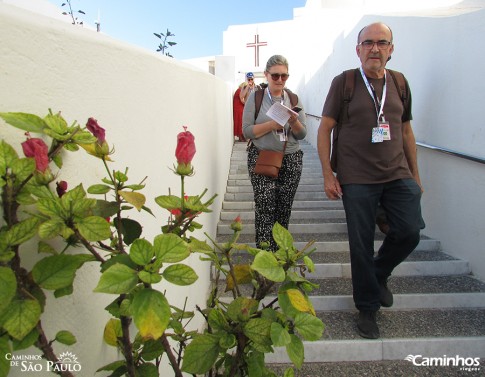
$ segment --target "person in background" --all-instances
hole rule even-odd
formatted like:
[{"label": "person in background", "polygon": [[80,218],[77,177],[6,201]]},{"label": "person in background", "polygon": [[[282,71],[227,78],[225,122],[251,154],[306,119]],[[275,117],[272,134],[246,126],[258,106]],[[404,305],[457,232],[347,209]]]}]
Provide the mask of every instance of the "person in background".
[{"label": "person in background", "polygon": [[[342,198],[346,216],[349,240],[354,303],[359,312],[356,329],[361,337],[375,339],[380,335],[375,315],[381,306],[390,307],[393,303],[393,296],[387,285],[387,281],[395,267],[405,260],[418,244],[420,239],[420,229],[424,228],[420,204],[422,190],[417,161],[416,143],[411,124],[410,90],[406,80],[407,91],[409,98],[409,107],[406,112],[397,87],[385,67],[394,50],[392,30],[384,23],[373,23],[363,28],[358,35],[356,51],[361,63],[360,73],[356,70],[354,92],[345,117],[341,117],[345,73],[334,78],[324,104],[317,142],[323,172],[325,194],[332,200]],[[387,225],[385,240],[374,258],[374,240],[376,228],[376,219],[379,203],[385,213]],[[343,119],[338,136],[337,157],[337,175],[333,174],[330,162],[331,133],[338,121]]]},{"label": "person in background", "polygon": [[241,100],[240,97],[241,90],[246,83],[241,83],[238,88],[235,92],[233,96],[233,126],[234,138],[239,141],[245,141],[242,130],[242,117],[244,108],[244,104]]},{"label": "person in background", "polygon": [[240,95],[240,99],[243,104],[245,104],[246,103],[248,98],[251,93],[258,89],[258,88],[255,84],[254,80],[254,76],[253,72],[248,72],[246,75],[246,82],[241,90]]},{"label": "person in background", "polygon": [[[284,127],[266,115],[267,111],[275,102],[279,102],[288,107],[292,107],[289,93],[284,89],[288,76],[288,61],[282,55],[274,55],[268,61],[264,72],[268,85],[263,91],[261,106],[256,116],[255,92],[251,93],[245,105],[243,116],[243,132],[246,139],[252,139],[248,149],[248,167],[251,183],[253,187],[255,206],[255,215],[256,245],[260,249],[266,242],[269,250],[276,251],[277,246],[272,236],[272,229],[276,221],[288,229],[294,197],[301,177],[303,161],[303,153],[299,145],[299,140],[303,140],[307,133],[305,113],[302,109],[296,116],[293,112]],[[282,166],[276,179],[254,173],[254,169],[260,150],[285,151]],[[298,101],[297,107],[302,108],[302,104]]]}]

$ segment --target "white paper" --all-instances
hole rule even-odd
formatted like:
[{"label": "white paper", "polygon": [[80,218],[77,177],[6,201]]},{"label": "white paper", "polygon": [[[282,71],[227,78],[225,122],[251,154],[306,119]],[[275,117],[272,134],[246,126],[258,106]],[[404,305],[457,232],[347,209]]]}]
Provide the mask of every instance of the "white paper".
[{"label": "white paper", "polygon": [[288,121],[290,117],[290,112],[296,115],[298,115],[299,114],[295,112],[289,108],[279,102],[275,102],[270,108],[266,114],[267,115],[272,119],[282,126],[284,126]]}]

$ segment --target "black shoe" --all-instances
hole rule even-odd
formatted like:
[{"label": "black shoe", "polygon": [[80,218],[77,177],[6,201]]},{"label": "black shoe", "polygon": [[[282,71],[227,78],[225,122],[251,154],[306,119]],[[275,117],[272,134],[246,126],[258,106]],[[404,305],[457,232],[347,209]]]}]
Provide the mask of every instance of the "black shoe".
[{"label": "black shoe", "polygon": [[385,281],[379,282],[380,298],[380,302],[381,306],[386,307],[391,307],[393,304],[393,295],[392,293],[387,286],[387,280],[383,280]]},{"label": "black shoe", "polygon": [[364,338],[373,339],[378,339],[380,336],[379,329],[376,322],[376,311],[360,311],[359,316],[357,322],[357,327],[359,335]]}]

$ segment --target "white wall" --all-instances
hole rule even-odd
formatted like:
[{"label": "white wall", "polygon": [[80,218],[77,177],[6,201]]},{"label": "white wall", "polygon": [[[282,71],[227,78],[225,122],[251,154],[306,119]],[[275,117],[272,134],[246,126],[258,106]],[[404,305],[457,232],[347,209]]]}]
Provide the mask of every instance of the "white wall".
[{"label": "white wall", "polygon": [[[69,123],[75,120],[84,125],[88,117],[95,117],[106,130],[107,142],[116,148],[111,169],[123,170],[129,166],[128,176],[133,184],[139,182],[147,176],[146,185],[147,206],[151,208],[156,217],[141,213],[131,215],[142,223],[145,237],[151,241],[165,223],[169,213],[156,205],[154,197],[168,193],[170,187],[173,193],[180,192],[180,179],[169,170],[175,162],[176,136],[185,124],[195,136],[197,152],[193,161],[196,177],[186,179],[186,195],[196,195],[208,188],[207,200],[214,193],[220,194],[212,207],[215,212],[199,217],[205,231],[214,237],[225,190],[232,148],[232,90],[226,83],[212,75],[156,53],[126,45],[99,33],[0,3],[0,33],[2,40],[0,47],[0,112],[21,111],[44,116],[50,107],[55,112],[60,111]],[[74,295],[57,300],[49,299],[43,322],[51,339],[59,328],[74,332],[79,342],[71,347],[56,346],[57,352],[72,351],[83,366],[83,376],[93,376],[97,368],[118,358],[110,348],[104,345],[102,339],[103,328],[108,316],[103,308],[116,297],[92,292],[99,278],[98,266],[93,264],[84,266],[77,274]],[[99,161],[81,152],[65,155],[65,167],[58,179],[67,180],[71,188],[80,183],[87,187],[107,175]],[[183,289],[167,284],[169,302],[179,306],[183,305],[185,297],[189,296],[188,309],[193,310],[196,304],[204,306],[209,280],[209,266],[194,256],[190,262],[199,275],[199,281],[193,286]],[[24,139],[23,132],[0,122],[0,137],[15,145]],[[24,255],[27,264],[33,265],[35,256]],[[19,371],[12,370],[11,376],[22,375]],[[26,353],[39,354],[34,348]],[[200,326],[201,321],[196,321],[192,326]]]},{"label": "white wall", "polygon": [[[301,38],[307,41],[306,48],[313,58],[302,52],[300,62],[292,67],[292,73],[302,67],[303,76],[296,90],[301,95],[306,112],[320,116],[329,85],[333,77],[346,69],[356,67],[360,64],[355,52],[357,34],[364,25],[377,21],[387,22],[394,31],[395,51],[388,67],[404,72],[410,83],[413,96],[413,126],[417,140],[430,144],[485,158],[483,147],[485,140],[483,113],[485,72],[480,69],[480,62],[485,59],[485,51],[482,47],[485,30],[485,0],[462,2],[459,6],[418,15],[402,14],[359,14],[350,10],[329,10],[296,20],[306,35],[313,35],[315,39]],[[445,252],[469,261],[474,274],[485,279],[485,220],[483,216],[485,205],[484,191],[485,183],[484,165],[435,152],[418,148],[418,159],[425,192],[422,203],[424,217],[427,225],[424,234],[439,239]],[[309,129],[307,139],[316,146],[317,118],[308,117]]]}]

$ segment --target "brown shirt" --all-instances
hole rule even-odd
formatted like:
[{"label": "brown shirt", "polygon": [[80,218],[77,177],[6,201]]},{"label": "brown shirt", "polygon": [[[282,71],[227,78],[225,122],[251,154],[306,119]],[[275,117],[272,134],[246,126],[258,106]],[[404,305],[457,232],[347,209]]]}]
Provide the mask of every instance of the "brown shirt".
[{"label": "brown shirt", "polygon": [[[348,107],[348,117],[341,126],[338,136],[337,161],[337,175],[340,184],[372,184],[388,182],[398,179],[412,178],[405,156],[403,145],[402,128],[403,123],[412,119],[410,90],[408,86],[409,106],[409,112],[405,115],[404,107],[395,84],[390,74],[387,74],[387,94],[383,112],[386,120],[390,125],[391,140],[376,143],[372,143],[372,129],[377,126],[377,115],[375,105],[360,73],[357,69],[355,73],[355,83],[353,95]],[[332,83],[321,114],[339,121],[343,100],[343,91],[344,73],[333,79]],[[373,85],[379,98],[382,98],[384,79],[369,79],[369,83]]]}]

